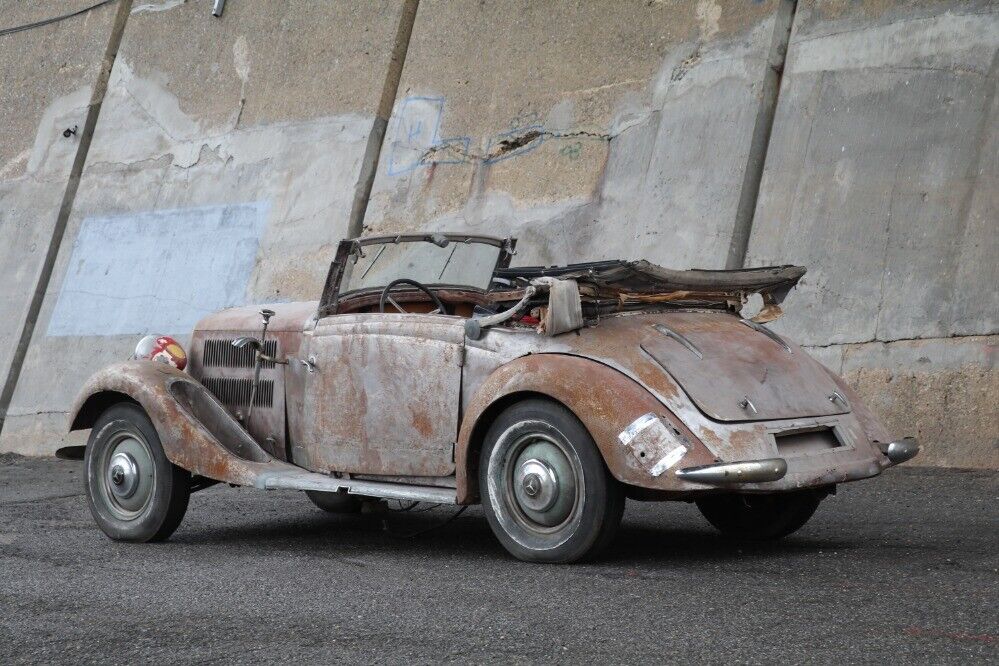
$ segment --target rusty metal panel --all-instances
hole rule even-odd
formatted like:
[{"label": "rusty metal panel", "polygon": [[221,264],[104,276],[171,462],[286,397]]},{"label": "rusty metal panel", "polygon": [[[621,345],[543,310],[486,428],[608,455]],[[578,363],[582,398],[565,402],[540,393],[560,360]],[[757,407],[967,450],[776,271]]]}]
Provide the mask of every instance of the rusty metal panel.
[{"label": "rusty metal panel", "polygon": [[[259,336],[261,327],[260,306],[246,306],[222,311],[204,318],[197,325],[190,346],[188,372],[212,391],[234,416],[242,420],[247,410],[255,356],[251,348],[237,349],[230,344],[235,338],[246,335]],[[242,424],[269,453],[279,459],[286,459],[290,443],[286,431],[286,378],[291,367],[264,361],[261,367],[261,381],[250,420]],[[281,360],[298,354],[304,326],[315,314],[318,301],[269,305],[276,313],[271,319],[263,353]]]},{"label": "rusty metal panel", "polygon": [[[684,456],[685,464],[693,466],[712,463],[716,460],[679,419],[672,416],[652,394],[620,372],[592,360],[561,354],[534,353],[500,365],[478,385],[464,413],[456,454],[458,499],[460,503],[473,502],[477,492],[476,468],[478,451],[472,447],[472,434],[477,422],[492,403],[498,399],[521,392],[547,395],[569,408],[580,420],[593,438],[612,475],[620,481],[631,485],[662,489],[678,489],[680,482],[674,477],[664,474],[657,477],[650,473],[651,466],[622,444],[619,436],[637,417],[654,411],[691,446]],[[487,357],[479,353],[468,357],[479,363],[488,362]]]},{"label": "rusty metal panel", "polygon": [[[246,420],[253,375],[253,352],[248,349],[237,349],[230,344],[237,336],[249,334],[259,335],[259,331],[248,330],[221,330],[199,331],[192,337],[190,373],[218,398],[270,454],[279,459],[286,459],[285,404],[285,365],[263,362],[252,415]],[[269,331],[264,353],[281,358],[297,348],[299,336],[289,330],[273,333]]]},{"label": "rusty metal panel", "polygon": [[309,340],[308,355],[317,368],[305,377],[303,442],[296,449],[296,460],[301,450],[302,465],[310,469],[355,473],[426,476],[447,476],[454,472],[452,453],[456,438],[464,338],[463,318],[437,315],[388,313],[339,315],[320,320]]},{"label": "rusty metal panel", "polygon": [[[531,330],[502,327],[491,329],[479,340],[467,342],[463,422],[457,457],[459,502],[475,501],[475,456],[467,451],[473,426],[491,402],[518,390],[537,391],[561,401],[577,414],[596,441],[614,477],[630,485],[657,490],[676,498],[713,490],[664,473],[655,478],[617,438],[619,432],[634,419],[649,411],[661,410],[694,446],[692,451],[703,463],[763,459],[778,456],[773,433],[804,428],[834,427],[844,446],[789,459],[787,475],[781,481],[748,485],[742,489],[748,492],[773,492],[859,479],[876,474],[888,462],[871,441],[887,441],[888,434],[852,391],[803,352],[794,354],[795,363],[811,364],[845,397],[852,411],[843,414],[762,421],[723,422],[712,418],[700,410],[676,379],[641,348],[653,339],[661,339],[694,359],[698,357],[680,343],[655,330],[654,325],[668,321],[664,313],[632,313],[604,318],[577,334],[548,338],[534,334]],[[787,354],[774,341],[740,324],[738,318],[725,312],[700,312],[705,316],[739,325],[778,352]],[[592,360],[589,371],[572,378],[572,367],[561,360],[568,355]],[[681,465],[692,466],[696,457],[688,453]],[[724,372],[714,378],[719,384],[727,380]]]},{"label": "rusty metal panel", "polygon": [[651,476],[658,477],[675,467],[694,446],[689,439],[674,425],[662,419],[654,412],[648,412],[634,421],[618,435],[621,444],[629,449]]},{"label": "rusty metal panel", "polygon": [[[271,458],[207,391],[187,374],[164,364],[147,361],[127,361],[106,367],[90,378],[81,391],[71,413],[75,415],[91,396],[106,391],[127,395],[139,403],[154,424],[167,458],[173,463],[198,475],[240,485],[252,485],[261,472],[284,464]],[[176,385],[181,385],[185,388],[179,391]]]},{"label": "rusty metal panel", "polygon": [[673,312],[657,315],[669,331],[689,342],[699,353],[693,351],[672,336],[660,333],[654,326],[640,346],[673,377],[703,412],[715,419],[725,421],[752,421],[829,415],[847,412],[846,403],[831,398],[838,389],[827,372],[796,345],[771,337],[744,324],[736,316],[703,312]]}]

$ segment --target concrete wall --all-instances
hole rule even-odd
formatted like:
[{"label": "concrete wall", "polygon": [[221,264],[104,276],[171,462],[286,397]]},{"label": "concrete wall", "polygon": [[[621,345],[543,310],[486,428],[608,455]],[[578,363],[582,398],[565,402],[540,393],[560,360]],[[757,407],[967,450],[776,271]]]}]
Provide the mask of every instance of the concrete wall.
[{"label": "concrete wall", "polygon": [[[150,331],[183,334],[204,313],[235,302],[315,298],[335,242],[362,220],[365,232],[417,229],[467,229],[520,237],[519,264],[644,257],[678,268],[765,263],[803,263],[811,269],[778,325],[847,377],[892,425],[927,440],[926,463],[999,468],[999,385],[995,373],[997,218],[996,69],[999,11],[993,3],[776,0],[461,2],[421,0],[409,44],[399,40],[406,9],[400,0],[360,3],[230,2],[222,19],[210,18],[208,0],[134,1],[55,268],[0,440],[0,449],[47,453],[58,446],[70,398],[88,373],[105,363],[128,355],[138,335]],[[397,92],[388,86],[405,57]]]},{"label": "concrete wall", "polygon": [[[65,195],[113,27],[116,9],[112,4],[62,22],[0,36],[0,140],[0,320],[0,394],[4,389],[24,328]],[[16,0],[0,0],[0,30],[39,21],[52,15],[55,7],[47,3],[27,3]],[[88,0],[72,0],[60,4],[58,9],[67,13],[94,4]],[[75,128],[77,133],[64,138],[63,130]]]},{"label": "concrete wall", "polygon": [[790,19],[789,5],[772,0],[765,2],[631,2],[614,4],[575,1],[472,3],[422,0],[365,223],[370,231],[456,228],[515,234],[521,239],[519,264],[548,263],[643,254],[666,265],[720,267],[725,263],[774,38]]},{"label": "concrete wall", "polygon": [[128,357],[140,335],[156,331],[184,337],[200,317],[219,308],[242,303],[316,298],[337,242],[346,235],[349,214],[399,22],[400,3],[388,0],[360,3],[230,2],[221,20],[210,16],[210,2],[143,1],[133,4],[67,229],[29,352],[0,437],[0,450],[51,452],[65,429],[65,411],[85,378],[102,364]]},{"label": "concrete wall", "polygon": [[798,4],[749,250],[749,265],[790,262],[807,266],[810,272],[786,303],[787,314],[774,328],[816,348],[816,355],[849,380],[894,428],[917,433],[927,442],[922,463],[999,467],[999,384],[995,371],[999,308],[999,110],[995,93],[999,74],[999,12],[992,2],[849,3],[824,1]]}]

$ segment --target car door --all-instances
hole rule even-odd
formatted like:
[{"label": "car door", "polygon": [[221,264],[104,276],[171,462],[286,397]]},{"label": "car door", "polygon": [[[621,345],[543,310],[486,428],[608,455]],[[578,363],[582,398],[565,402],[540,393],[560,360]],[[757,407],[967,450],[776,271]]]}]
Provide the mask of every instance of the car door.
[{"label": "car door", "polygon": [[306,373],[303,412],[303,440],[298,463],[312,470],[389,475],[422,476],[447,476],[454,472],[453,449],[457,433],[464,337],[462,317],[411,313],[360,313],[320,317],[307,344],[307,357],[314,371]]}]

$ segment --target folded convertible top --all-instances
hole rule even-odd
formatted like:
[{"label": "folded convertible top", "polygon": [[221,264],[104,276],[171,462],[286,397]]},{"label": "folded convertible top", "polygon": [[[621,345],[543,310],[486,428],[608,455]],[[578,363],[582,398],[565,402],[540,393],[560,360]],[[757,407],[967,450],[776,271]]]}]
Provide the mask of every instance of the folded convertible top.
[{"label": "folded convertible top", "polygon": [[790,265],[728,270],[674,270],[665,268],[644,260],[633,261],[610,260],[549,267],[520,267],[497,269],[494,277],[512,282],[545,276],[573,279],[579,283],[581,292],[589,292],[592,296],[628,300],[630,296],[643,301],[661,300],[651,296],[660,295],[666,300],[680,300],[689,297],[707,297],[710,301],[724,296],[740,298],[752,293],[760,293],[768,303],[780,303],[806,272],[806,268]]}]

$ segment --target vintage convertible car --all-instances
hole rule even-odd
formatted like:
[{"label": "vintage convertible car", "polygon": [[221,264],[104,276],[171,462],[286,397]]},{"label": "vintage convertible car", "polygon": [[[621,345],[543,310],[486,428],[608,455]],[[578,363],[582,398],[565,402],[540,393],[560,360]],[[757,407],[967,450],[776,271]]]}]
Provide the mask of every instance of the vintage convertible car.
[{"label": "vintage convertible car", "polygon": [[[303,490],[321,509],[355,512],[363,499],[462,505],[481,502],[496,537],[515,556],[528,561],[569,562],[594,555],[611,541],[628,499],[693,501],[712,525],[732,537],[762,539],[785,536],[802,526],[837,483],[871,477],[919,452],[913,438],[893,438],[844,382],[795,345],[759,323],[779,316],[779,303],[806,271],[793,265],[730,271],[671,271],[643,261],[606,261],[549,268],[510,268],[515,240],[460,234],[415,234],[342,241],[318,301],[229,309],[204,318],[194,329],[185,372],[181,354],[149,354],[105,368],[89,379],[72,411],[70,430],[92,429],[87,446],[61,452],[84,456],[89,505],[98,525],[110,538],[128,541],[165,540],[182,521],[190,493],[217,482],[261,488]],[[738,314],[749,297],[763,305],[752,320]]]}]

